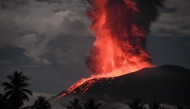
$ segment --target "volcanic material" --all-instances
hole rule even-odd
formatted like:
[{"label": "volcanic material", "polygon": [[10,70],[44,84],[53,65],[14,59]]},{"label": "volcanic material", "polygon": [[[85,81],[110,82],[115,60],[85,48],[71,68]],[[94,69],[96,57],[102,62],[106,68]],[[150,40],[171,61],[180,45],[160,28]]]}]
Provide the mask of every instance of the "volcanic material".
[{"label": "volcanic material", "polygon": [[[92,7],[87,10],[86,14],[92,21],[90,28],[93,32],[96,38],[96,40],[93,45],[89,58],[87,58],[86,63],[88,68],[92,71],[93,74],[90,78],[82,79],[68,88],[68,89],[57,98],[54,101],[68,94],[72,93],[76,93],[76,89],[80,89],[84,93],[89,90],[90,86],[103,78],[113,78],[133,72],[141,69],[147,67],[153,67],[150,56],[146,49],[146,36],[150,31],[150,27],[151,23],[157,19],[158,15],[157,7],[162,5],[163,0],[87,0]],[[128,80],[124,81],[127,82]]]},{"label": "volcanic material", "polygon": [[[92,80],[87,81],[82,84],[71,93],[55,102],[57,103],[61,103],[61,101],[70,96],[74,95],[78,97],[85,98],[93,98],[97,100],[106,100],[106,96],[113,100],[118,102],[121,101],[136,97],[139,97],[148,102],[155,100],[156,101],[163,103],[167,103],[175,105],[183,104],[190,105],[190,74],[190,70],[182,67],[171,65],[163,65],[165,66],[161,66],[152,68],[145,68],[141,70],[128,74],[113,78],[103,78],[96,80],[95,78],[95,82],[89,86],[88,85]],[[84,93],[82,89],[80,89],[85,87],[88,86],[88,90]],[[61,93],[57,96],[61,95],[67,91],[65,91]]]},{"label": "volcanic material", "polygon": [[102,74],[107,75],[119,75],[129,73],[143,68],[152,66],[151,62],[151,58],[149,54],[146,49],[146,37],[150,30],[151,23],[156,20],[159,14],[158,13],[156,6],[162,6],[163,0],[88,0],[92,8],[87,11],[86,15],[91,19],[92,23],[90,28],[96,36],[96,40],[92,49],[90,53],[90,57],[86,61],[87,66],[91,70],[94,75],[98,75]]}]

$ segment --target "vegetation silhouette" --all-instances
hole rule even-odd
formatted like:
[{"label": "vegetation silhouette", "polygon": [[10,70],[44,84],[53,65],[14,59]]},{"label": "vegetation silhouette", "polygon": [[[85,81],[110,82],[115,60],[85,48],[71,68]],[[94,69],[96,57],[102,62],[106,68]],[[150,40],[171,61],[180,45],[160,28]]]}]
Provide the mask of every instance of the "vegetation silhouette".
[{"label": "vegetation silhouette", "polygon": [[190,107],[182,105],[180,105],[176,107],[178,108],[176,109],[190,109]]},{"label": "vegetation silhouette", "polygon": [[51,106],[49,102],[45,99],[47,97],[39,96],[38,95],[38,99],[35,101],[33,107],[32,105],[32,109],[51,109]]},{"label": "vegetation silhouette", "polygon": [[96,104],[94,99],[90,98],[91,99],[87,99],[85,103],[83,103],[84,107],[84,109],[97,109],[102,105],[100,103]]},{"label": "vegetation silhouette", "polygon": [[185,109],[185,107],[181,105],[177,106],[177,109]]},{"label": "vegetation silhouette", "polygon": [[82,102],[81,104],[79,100],[80,99],[74,98],[74,101],[70,101],[69,104],[70,102],[70,106],[67,107],[67,109],[82,109],[82,105],[81,107]]},{"label": "vegetation silhouette", "polygon": [[161,107],[159,102],[154,101],[149,103],[149,108],[152,109],[159,109]]},{"label": "vegetation silhouette", "polygon": [[7,109],[7,105],[5,104],[7,104],[7,100],[5,96],[4,95],[0,93],[0,109]]},{"label": "vegetation silhouette", "polygon": [[126,106],[127,104],[129,108],[134,109],[144,109],[145,108],[144,105],[145,104],[142,99],[138,98],[131,98],[131,100],[127,102],[126,101]]},{"label": "vegetation silhouette", "polygon": [[170,107],[162,106],[161,105],[160,109],[172,109]]},{"label": "vegetation silhouette", "polygon": [[14,71],[13,74],[8,75],[7,77],[9,81],[10,82],[6,82],[2,83],[2,87],[4,87],[4,91],[5,93],[4,95],[7,99],[7,107],[10,109],[18,109],[22,106],[24,105],[24,101],[29,101],[29,99],[28,95],[31,95],[31,97],[33,93],[30,90],[26,89],[26,88],[31,85],[25,81],[29,80],[29,78],[23,75],[22,76],[22,72],[18,73],[20,72]]},{"label": "vegetation silhouette", "polygon": [[[9,81],[10,82],[6,82],[2,83],[2,87],[4,87],[4,94],[0,93],[0,109],[51,109],[51,104],[47,101],[45,97],[41,96],[38,96],[38,98],[34,103],[32,106],[22,107],[24,105],[24,101],[29,101],[29,99],[28,95],[31,95],[32,97],[32,93],[31,91],[27,89],[30,85],[30,84],[26,82],[29,78],[21,74],[23,73],[21,72],[14,71],[13,74],[8,75],[7,77]],[[129,108],[134,109],[143,109],[146,107],[143,105],[148,104],[149,108],[150,109],[170,109],[172,108],[168,107],[162,105],[161,107],[161,103],[157,102],[154,101],[149,103],[143,102],[144,101],[140,98],[131,98],[130,101],[126,102],[126,104]],[[102,105],[100,103],[96,104],[94,99],[91,98],[86,100],[86,102],[82,103],[81,103],[79,99],[75,98],[74,99],[74,100],[69,102],[70,104],[71,105],[66,108],[69,109],[100,109],[98,108]],[[177,109],[190,109],[190,107],[185,105],[181,105],[177,106]]]}]

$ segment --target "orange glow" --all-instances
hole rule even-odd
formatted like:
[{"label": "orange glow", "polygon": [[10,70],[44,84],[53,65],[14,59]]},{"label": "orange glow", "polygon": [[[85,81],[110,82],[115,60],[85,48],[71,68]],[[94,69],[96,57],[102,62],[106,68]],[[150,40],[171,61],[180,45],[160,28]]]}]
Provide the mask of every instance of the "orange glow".
[{"label": "orange glow", "polygon": [[92,20],[92,24],[90,28],[96,36],[96,40],[94,43],[94,47],[91,52],[91,56],[87,60],[87,65],[90,70],[96,75],[102,75],[117,76],[131,72],[136,71],[145,67],[151,67],[151,61],[150,56],[147,52],[145,46],[147,31],[143,27],[136,25],[135,20],[139,11],[136,6],[135,0],[91,0],[92,10],[87,12],[87,16]]},{"label": "orange glow", "polygon": [[90,28],[96,36],[96,40],[93,45],[93,47],[90,53],[90,57],[86,61],[88,68],[92,71],[93,75],[88,78],[82,79],[73,85],[65,92],[55,100],[70,93],[77,93],[75,89],[80,88],[82,92],[86,92],[90,86],[98,80],[104,78],[108,78],[112,77],[112,78],[126,74],[131,73],[146,67],[153,67],[150,56],[146,49],[146,37],[149,31],[150,30],[146,28],[151,24],[149,22],[144,24],[149,25],[147,26],[142,25],[142,22],[138,21],[139,13],[135,0],[89,0],[90,5],[92,6],[91,9],[86,12],[86,14],[92,21]]}]

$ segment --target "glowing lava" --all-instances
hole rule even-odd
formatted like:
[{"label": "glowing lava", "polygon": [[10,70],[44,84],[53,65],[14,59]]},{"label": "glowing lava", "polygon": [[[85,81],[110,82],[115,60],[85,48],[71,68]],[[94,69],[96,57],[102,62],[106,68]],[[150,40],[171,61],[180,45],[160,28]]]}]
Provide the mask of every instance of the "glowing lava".
[{"label": "glowing lava", "polygon": [[[149,28],[151,24],[151,22],[155,21],[158,15],[157,11],[156,6],[162,6],[162,0],[87,0],[91,6],[91,10],[90,8],[86,13],[86,14],[92,21],[90,28],[96,36],[96,40],[92,49],[90,53],[90,57],[86,61],[87,67],[93,72],[93,76],[89,78],[83,79],[73,85],[64,93],[57,98],[64,96],[69,93],[76,93],[74,89],[79,88],[85,92],[89,86],[101,78],[116,77],[122,75],[139,70],[146,67],[152,67],[150,55],[148,53],[146,49],[146,37],[149,32]],[[81,85],[85,83],[85,87]]]}]

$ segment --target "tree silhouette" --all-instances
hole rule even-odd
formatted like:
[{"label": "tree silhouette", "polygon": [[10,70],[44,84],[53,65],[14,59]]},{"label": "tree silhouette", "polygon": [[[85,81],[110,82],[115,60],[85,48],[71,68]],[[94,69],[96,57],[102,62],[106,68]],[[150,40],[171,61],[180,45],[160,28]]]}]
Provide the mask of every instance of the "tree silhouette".
[{"label": "tree silhouette", "polygon": [[32,105],[32,109],[51,109],[51,105],[50,104],[45,98],[46,97],[40,96],[37,97],[39,98],[35,101],[33,107]]},{"label": "tree silhouette", "polygon": [[29,98],[27,94],[32,95],[32,92],[30,90],[26,89],[26,88],[31,85],[25,81],[29,80],[27,76],[22,75],[22,72],[18,73],[19,72],[15,71],[14,70],[13,75],[11,74],[7,76],[7,77],[10,82],[6,82],[2,83],[2,85],[4,88],[5,96],[8,100],[7,99],[7,103],[10,107],[10,109],[12,108],[17,109],[19,109],[22,105],[23,107],[24,101],[29,101]]},{"label": "tree silhouette", "polygon": [[160,104],[160,103],[154,101],[149,103],[149,108],[152,109],[159,109],[161,107]]},{"label": "tree silhouette", "polygon": [[144,103],[142,99],[138,98],[131,98],[131,100],[127,102],[126,103],[127,106],[128,104],[129,108],[134,109],[144,109],[145,107],[144,108]]},{"label": "tree silhouette", "polygon": [[182,105],[180,105],[176,107],[178,108],[176,109],[190,109],[190,107]]},{"label": "tree silhouette", "polygon": [[185,109],[185,107],[181,105],[177,106],[177,109]]},{"label": "tree silhouette", "polygon": [[88,100],[84,103],[83,104],[85,109],[98,109],[100,105],[101,107],[101,104],[100,103],[96,104],[94,99],[90,98],[92,99],[86,99]]},{"label": "tree silhouette", "polygon": [[162,106],[161,105],[160,109],[172,109],[170,107]]},{"label": "tree silhouette", "polygon": [[75,98],[74,97],[74,101],[70,101],[69,104],[70,102],[70,106],[67,107],[67,109],[82,109],[81,102],[80,104],[79,99]]},{"label": "tree silhouette", "polygon": [[7,109],[7,101],[6,97],[2,94],[0,92],[0,109]]}]

